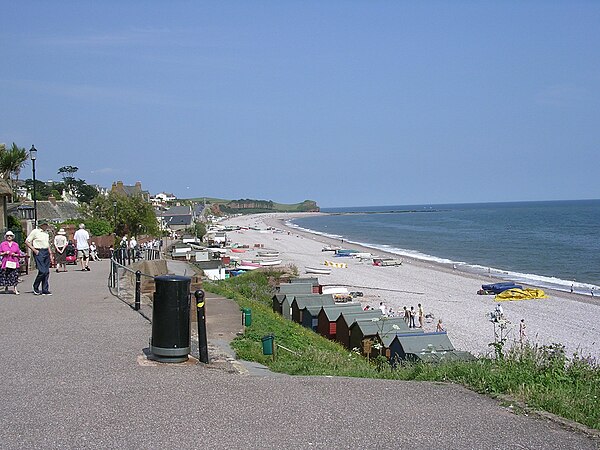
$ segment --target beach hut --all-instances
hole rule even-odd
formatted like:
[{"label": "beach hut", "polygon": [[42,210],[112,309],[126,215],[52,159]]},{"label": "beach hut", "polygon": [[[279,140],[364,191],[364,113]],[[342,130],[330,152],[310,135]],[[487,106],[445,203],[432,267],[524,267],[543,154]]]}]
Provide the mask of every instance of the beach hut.
[{"label": "beach hut", "polygon": [[317,306],[307,306],[302,312],[302,320],[301,324],[305,327],[310,329],[313,331],[317,332],[318,320],[318,315],[322,309],[324,305],[319,305]]},{"label": "beach hut", "polygon": [[[398,333],[409,334],[422,334],[423,330],[419,328],[413,328],[408,330],[403,318],[384,318],[378,319],[356,320],[350,327],[349,348],[352,349],[356,348],[360,349],[361,353],[366,356],[371,356],[379,354],[372,346],[381,342],[381,336],[394,335]],[[364,341],[369,341],[372,345],[365,347]]]},{"label": "beach hut", "polygon": [[276,293],[283,294],[313,294],[313,289],[312,284],[308,283],[284,283],[279,285]]},{"label": "beach hut", "polygon": [[294,284],[298,283],[303,284],[307,283],[311,284],[312,288],[312,292],[316,294],[322,294],[321,287],[319,283],[318,278],[314,277],[297,277],[299,278],[294,278],[290,279],[290,283]]},{"label": "beach hut", "polygon": [[272,298],[272,307],[273,311],[277,313],[282,314],[282,304],[287,294],[295,295],[296,294],[313,294],[312,285],[308,283],[300,283],[292,284],[286,283],[278,286],[277,290],[275,294]]},{"label": "beach hut", "polygon": [[377,310],[354,312],[344,310],[336,322],[336,341],[340,342],[345,348],[350,348],[349,338],[350,340],[350,326],[358,320],[370,320],[374,318],[380,319],[382,315],[381,312],[378,308]]},{"label": "beach hut", "polygon": [[323,295],[312,294],[308,295],[296,295],[294,299],[291,303],[292,315],[292,321],[298,323],[302,323],[302,313],[304,309],[308,306],[315,306],[334,305],[334,300],[332,295]]},{"label": "beach hut", "polygon": [[336,336],[336,323],[342,312],[359,312],[363,310],[359,303],[345,303],[343,304],[338,304],[331,306],[324,306],[319,313],[318,318],[317,332],[323,336],[328,338],[334,340]]},{"label": "beach hut", "polygon": [[439,359],[436,355],[441,355],[448,352],[454,352],[455,349],[448,337],[446,332],[434,332],[430,333],[423,333],[419,334],[411,333],[397,333],[389,344],[387,356],[393,365],[402,360],[412,360],[410,361],[427,360],[431,361]]}]

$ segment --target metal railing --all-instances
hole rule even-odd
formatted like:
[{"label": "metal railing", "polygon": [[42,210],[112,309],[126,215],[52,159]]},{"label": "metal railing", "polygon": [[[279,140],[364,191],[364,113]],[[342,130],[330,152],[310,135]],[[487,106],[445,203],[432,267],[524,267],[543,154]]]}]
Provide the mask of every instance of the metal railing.
[{"label": "metal railing", "polygon": [[127,266],[140,261],[163,259],[163,255],[158,250],[150,249],[132,249],[120,248],[112,251],[108,285],[110,292],[148,320],[151,321],[150,315],[141,311],[142,276],[154,280],[154,276],[143,273],[139,270],[133,270]]}]

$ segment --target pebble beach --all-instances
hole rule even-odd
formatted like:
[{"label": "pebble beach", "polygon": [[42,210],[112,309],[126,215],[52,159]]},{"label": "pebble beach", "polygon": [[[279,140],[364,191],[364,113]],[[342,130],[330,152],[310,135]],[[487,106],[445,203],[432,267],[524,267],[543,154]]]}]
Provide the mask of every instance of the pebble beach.
[{"label": "pebble beach", "polygon": [[[401,311],[404,306],[417,308],[417,304],[422,303],[426,314],[434,317],[425,321],[424,331],[434,331],[440,318],[455,349],[468,351],[476,355],[485,355],[491,352],[490,343],[494,341],[494,325],[487,316],[497,304],[493,295],[477,295],[480,285],[500,281],[491,277],[461,272],[446,266],[402,257],[402,265],[384,267],[374,266],[371,260],[359,260],[351,257],[335,258],[332,253],[321,251],[326,246],[340,246],[379,256],[399,259],[397,255],[387,255],[383,252],[325,237],[287,226],[286,221],[307,213],[277,213],[240,216],[228,219],[222,224],[247,228],[255,228],[228,232],[230,242],[250,246],[243,258],[248,259],[256,256],[258,248],[262,251],[266,249],[279,251],[282,264],[296,266],[299,276],[318,277],[321,285],[345,287],[350,291],[360,291],[364,295],[354,300],[378,309],[381,302],[394,311]],[[600,360],[600,324],[596,319],[600,313],[600,299],[546,289],[547,299],[507,301],[501,303],[508,323],[506,331],[507,345],[519,345],[519,321],[525,320],[527,341],[538,345],[563,344],[569,357],[574,353]],[[306,274],[305,267],[325,267],[325,261],[348,264],[346,268],[332,268],[330,275]]]}]

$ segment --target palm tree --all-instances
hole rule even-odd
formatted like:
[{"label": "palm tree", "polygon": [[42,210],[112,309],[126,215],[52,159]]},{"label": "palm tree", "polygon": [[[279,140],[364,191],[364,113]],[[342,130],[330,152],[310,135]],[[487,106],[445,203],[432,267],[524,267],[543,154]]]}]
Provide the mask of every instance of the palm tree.
[{"label": "palm tree", "polygon": [[11,187],[13,192],[13,199],[16,198],[16,188],[18,179],[20,172],[26,164],[28,159],[28,154],[25,148],[20,148],[13,142],[11,149],[6,149],[5,144],[0,144],[0,178],[5,179]]}]

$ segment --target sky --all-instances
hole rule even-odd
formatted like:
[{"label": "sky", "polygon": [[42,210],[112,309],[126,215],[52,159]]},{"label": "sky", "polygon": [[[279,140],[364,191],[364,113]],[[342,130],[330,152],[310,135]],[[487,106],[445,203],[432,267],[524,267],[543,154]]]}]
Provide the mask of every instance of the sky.
[{"label": "sky", "polygon": [[[60,1],[3,1],[0,32],[0,142],[38,149],[35,178],[58,180],[57,169],[68,164],[80,168],[75,177],[107,187],[117,180],[132,185],[138,180],[149,193],[170,192],[181,198],[203,197],[264,199],[287,204],[313,199],[322,207],[580,199],[600,199],[600,2],[596,1],[311,1]],[[31,178],[31,165],[27,165],[20,178]]]}]

